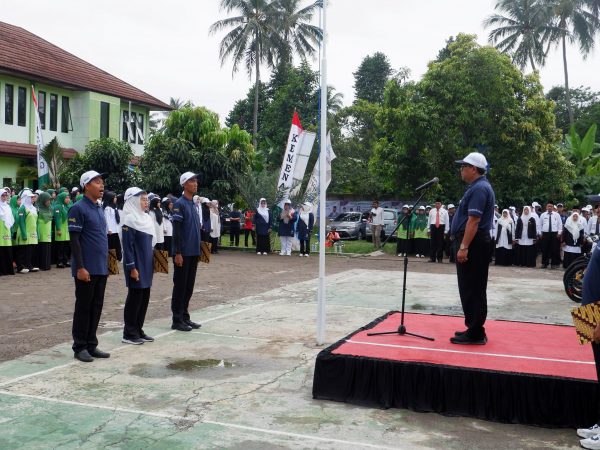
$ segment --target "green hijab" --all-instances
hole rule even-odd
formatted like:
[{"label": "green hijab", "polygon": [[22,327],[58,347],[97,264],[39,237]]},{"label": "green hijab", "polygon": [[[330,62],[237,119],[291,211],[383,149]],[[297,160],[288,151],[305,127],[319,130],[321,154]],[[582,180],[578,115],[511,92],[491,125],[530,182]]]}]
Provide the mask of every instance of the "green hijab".
[{"label": "green hijab", "polygon": [[427,228],[428,219],[428,215],[426,213],[422,214],[415,214],[415,218],[414,229],[421,230]]},{"label": "green hijab", "polygon": [[60,214],[62,222],[68,220],[68,215],[69,205],[64,204],[66,198],[70,195],[65,190],[58,195],[54,204],[54,209]]},{"label": "green hijab", "polygon": [[80,194],[77,195],[75,201],[77,202],[81,200],[84,196],[84,195],[80,193]]},{"label": "green hijab", "polygon": [[42,221],[46,223],[52,220],[53,213],[51,204],[47,206],[44,204],[51,199],[51,195],[47,192],[42,192],[39,196],[37,202],[39,214],[38,217],[42,219]]},{"label": "green hijab", "polygon": [[10,205],[13,215],[15,218],[16,221],[18,213],[19,206],[17,202],[18,202],[19,198],[17,195],[13,195],[10,200]]},{"label": "green hijab", "polygon": [[63,186],[64,187],[59,188],[59,193],[68,192],[68,188],[67,188]]}]

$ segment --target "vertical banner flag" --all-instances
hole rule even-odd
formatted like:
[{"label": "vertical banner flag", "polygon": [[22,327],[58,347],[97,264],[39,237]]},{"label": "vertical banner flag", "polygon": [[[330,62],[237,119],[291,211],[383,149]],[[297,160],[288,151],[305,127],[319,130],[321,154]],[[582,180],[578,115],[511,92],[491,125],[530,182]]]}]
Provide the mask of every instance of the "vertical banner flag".
[{"label": "vertical banner flag", "polygon": [[316,133],[307,131],[302,131],[300,138],[300,144],[296,154],[296,161],[292,181],[292,195],[296,195],[299,193],[313,146],[316,139]]},{"label": "vertical banner flag", "polygon": [[38,170],[38,187],[40,190],[43,186],[47,186],[51,184],[47,162],[44,159],[41,154],[43,150],[44,146],[41,125],[39,114],[38,102],[33,85],[31,87],[33,104],[35,109],[36,131],[37,162]]},{"label": "vertical banner flag", "polygon": [[287,193],[292,186],[296,160],[296,153],[299,147],[301,134],[303,130],[300,121],[299,117],[296,111],[294,112],[292,123],[289,134],[278,183],[278,189],[284,189]]},{"label": "vertical banner flag", "polygon": [[[320,155],[312,171],[312,173],[305,192],[305,202],[313,203],[313,211],[316,211],[318,203],[318,196],[320,177],[319,169],[320,159]],[[326,149],[326,172],[324,189],[327,189],[331,181],[331,163],[336,157],[332,147],[330,133],[327,134]]]}]

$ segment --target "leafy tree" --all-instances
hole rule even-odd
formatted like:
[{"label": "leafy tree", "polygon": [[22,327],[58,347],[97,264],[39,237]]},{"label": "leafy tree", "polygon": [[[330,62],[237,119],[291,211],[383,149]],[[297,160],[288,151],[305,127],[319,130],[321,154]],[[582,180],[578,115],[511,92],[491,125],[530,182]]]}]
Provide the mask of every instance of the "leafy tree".
[{"label": "leafy tree", "polygon": [[536,64],[543,67],[546,56],[544,48],[544,43],[549,31],[549,20],[550,10],[541,0],[500,0],[496,5],[496,9],[505,14],[493,14],[484,21],[484,26],[489,27],[498,26],[489,33],[489,42],[496,45],[499,50],[512,56],[513,62],[523,69],[529,63],[533,71],[537,71]]},{"label": "leafy tree", "polygon": [[165,111],[161,111],[153,112],[149,120],[150,127],[152,130],[156,130],[163,126],[164,122],[170,114],[172,110],[176,110],[180,109],[185,106],[193,107],[193,103],[189,100],[184,102],[181,98],[175,98],[171,97],[169,101],[169,105],[171,108],[171,110]]},{"label": "leafy tree", "polygon": [[224,203],[229,201],[236,195],[236,186],[234,180],[249,169],[253,156],[253,150],[250,135],[235,125],[230,128],[221,128],[217,114],[203,107],[185,107],[171,113],[163,128],[151,136],[146,146],[140,165],[141,170],[144,175],[144,185],[147,189],[161,193],[179,193],[181,189],[179,182],[179,175],[186,171],[192,171],[199,174],[199,190],[206,196],[219,199]]},{"label": "leafy tree", "polygon": [[383,100],[383,92],[386,83],[393,73],[390,62],[385,54],[377,51],[375,54],[365,57],[359,66],[356,72],[353,73],[355,80],[354,86],[355,92],[355,97],[356,101],[361,100],[365,100],[372,103],[381,103]]},{"label": "leafy tree", "polygon": [[573,126],[568,134],[565,138],[564,149],[565,154],[574,165],[576,170],[577,177],[572,181],[572,185],[575,196],[578,200],[583,200],[585,196],[594,193],[600,192],[600,179],[598,176],[600,173],[600,145],[595,142],[597,130],[597,125],[595,124],[588,129],[583,138],[581,138]]},{"label": "leafy tree", "polygon": [[[600,123],[600,92],[594,92],[588,87],[582,87],[571,89],[570,95],[572,108],[576,131],[580,134],[584,134],[593,123]],[[562,130],[565,135],[569,134],[570,127],[564,87],[560,86],[554,86],[546,95],[547,98],[555,102],[555,108],[556,124],[558,128]]]},{"label": "leafy tree", "polygon": [[54,137],[43,149],[41,152],[41,156],[43,157],[47,164],[52,187],[57,188],[59,187],[59,176],[65,165],[65,160],[63,156],[62,150],[56,137]]},{"label": "leafy tree", "polygon": [[59,177],[62,185],[73,186],[79,186],[79,180],[82,173],[89,170],[94,170],[101,173],[108,173],[105,183],[107,189],[119,192],[123,192],[128,188],[137,184],[139,180],[139,175],[131,166],[134,154],[128,142],[126,142],[111,138],[101,138],[99,139],[90,141],[86,146],[84,152],[76,155],[67,164]]}]

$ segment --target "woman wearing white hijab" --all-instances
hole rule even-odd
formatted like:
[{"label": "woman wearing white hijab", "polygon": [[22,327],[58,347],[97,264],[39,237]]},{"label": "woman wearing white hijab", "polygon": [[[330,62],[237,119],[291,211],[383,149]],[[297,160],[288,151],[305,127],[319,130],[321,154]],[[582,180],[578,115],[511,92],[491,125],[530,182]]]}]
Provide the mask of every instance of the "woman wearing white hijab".
[{"label": "woman wearing white hijab", "polygon": [[577,212],[573,212],[570,217],[566,219],[562,235],[562,243],[564,252],[563,261],[563,267],[568,268],[570,264],[582,254],[582,246],[584,242],[584,231],[585,225],[582,217]]},{"label": "woman wearing white hijab", "polygon": [[257,209],[253,219],[254,226],[256,233],[256,250],[258,255],[267,255],[270,251],[271,216],[265,198],[261,198]]},{"label": "woman wearing white hijab", "polygon": [[278,235],[281,243],[281,248],[280,255],[291,256],[293,236],[294,236],[294,231],[295,211],[292,209],[290,200],[286,199],[284,202],[283,209],[280,214],[279,219]]},{"label": "woman wearing white hijab", "polygon": [[10,188],[3,188],[0,192],[0,275],[14,275],[13,263],[12,240],[12,227],[15,221],[9,202],[10,194]]},{"label": "woman wearing white hijab", "polygon": [[33,251],[38,243],[37,226],[37,219],[38,213],[33,203],[35,195],[30,189],[24,189],[21,194],[21,205],[17,214],[17,236],[16,243],[19,247],[16,255],[17,263],[17,273],[37,272],[40,268],[33,267],[32,262]]},{"label": "woman wearing white hijab", "polygon": [[523,207],[523,212],[517,220],[514,239],[515,239],[514,243],[516,244],[515,251],[515,265],[526,267],[536,267],[536,250],[535,245],[537,233],[537,225],[536,220],[531,211],[530,207],[527,205]]},{"label": "woman wearing white hijab", "polygon": [[300,244],[300,256],[308,257],[310,252],[310,237],[314,224],[314,216],[312,212],[312,206],[308,201],[301,206],[297,226],[297,233]]},{"label": "woman wearing white hijab", "polygon": [[139,188],[133,187],[126,190],[124,197],[125,201],[122,216],[123,261],[125,280],[128,291],[124,311],[124,326],[122,342],[129,344],[138,345],[148,342],[154,342],[153,338],[145,334],[143,327],[148,306],[153,277],[153,250],[156,243],[156,239],[154,222],[147,212],[149,204],[146,192]]},{"label": "woman wearing white hijab", "polygon": [[513,251],[512,246],[514,231],[514,223],[508,209],[504,209],[501,216],[498,220],[496,238],[496,242],[495,265],[510,266],[513,262]]},{"label": "woman wearing white hijab", "polygon": [[210,212],[211,232],[210,230],[211,246],[211,253],[214,254],[218,253],[218,249],[219,239],[221,235],[221,226],[219,210],[219,205],[217,200],[212,200],[209,204]]}]

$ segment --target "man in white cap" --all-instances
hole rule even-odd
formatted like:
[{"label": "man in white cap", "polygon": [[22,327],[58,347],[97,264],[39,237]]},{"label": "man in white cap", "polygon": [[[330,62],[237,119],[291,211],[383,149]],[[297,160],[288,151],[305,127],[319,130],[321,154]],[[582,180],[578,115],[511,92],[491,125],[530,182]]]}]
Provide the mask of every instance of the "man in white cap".
[{"label": "man in white cap", "polygon": [[108,275],[108,239],[106,219],[103,210],[97,201],[103,197],[104,191],[104,175],[92,170],[84,173],[80,178],[80,182],[84,195],[82,200],[76,203],[68,211],[68,228],[70,236],[72,259],[72,275],[75,280],[75,306],[72,329],[74,357],[83,362],[91,362],[95,358],[107,358],[111,355],[98,349],[97,329],[103,306],[105,289]]},{"label": "man in white cap", "polygon": [[455,162],[461,166],[461,179],[469,185],[461,200],[456,214],[452,222],[451,233],[454,239],[454,247],[456,258],[458,285],[461,302],[465,317],[466,331],[457,331],[450,341],[455,344],[484,345],[487,341],[484,325],[487,317],[487,288],[489,265],[491,250],[491,240],[490,231],[492,227],[494,215],[495,194],[485,175],[487,171],[487,161],[483,154],[472,152],[463,159]]},{"label": "man in white cap", "polygon": [[199,328],[201,325],[192,321],[188,309],[190,300],[193,293],[199,257],[201,253],[201,225],[199,215],[193,200],[194,195],[198,189],[197,175],[192,172],[186,172],[180,176],[180,184],[184,189],[181,197],[175,202],[172,215],[173,227],[173,239],[174,269],[172,298],[171,302],[172,316],[172,329],[180,331],[188,331]]}]

